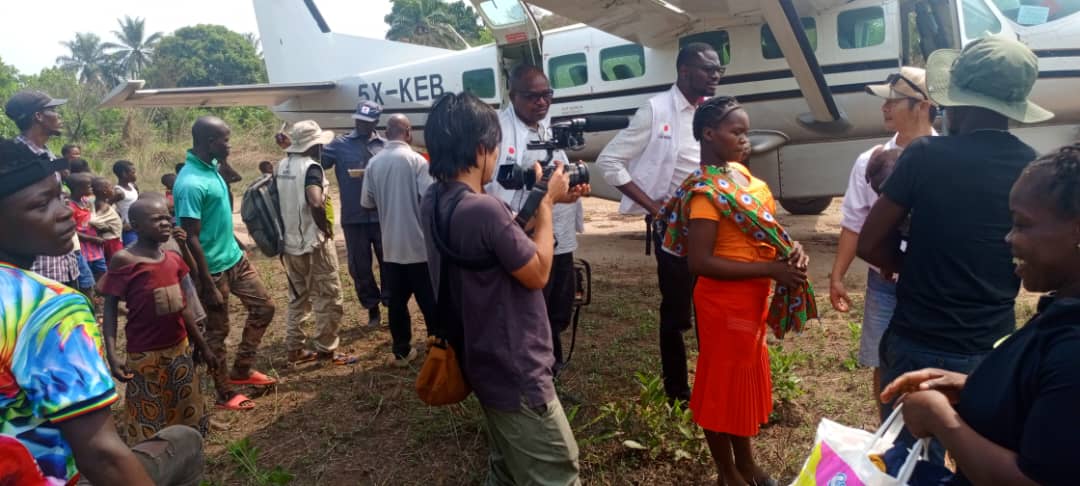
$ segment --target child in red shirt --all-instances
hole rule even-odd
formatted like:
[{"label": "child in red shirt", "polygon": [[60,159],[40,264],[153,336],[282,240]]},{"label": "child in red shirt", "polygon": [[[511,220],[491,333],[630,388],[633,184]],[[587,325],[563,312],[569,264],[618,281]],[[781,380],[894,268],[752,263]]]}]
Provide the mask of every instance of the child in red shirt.
[{"label": "child in red shirt", "polygon": [[110,261],[113,255],[123,249],[122,239],[123,221],[114,206],[116,195],[112,184],[106,179],[102,177],[95,177],[92,182],[92,188],[95,200],[94,205],[95,211],[90,220],[90,224],[97,232],[98,236],[104,240],[104,249],[106,264]]},{"label": "child in red shirt", "polygon": [[90,267],[95,281],[101,277],[106,271],[106,266],[104,248],[104,241],[90,224],[91,217],[95,211],[92,199],[93,194],[91,187],[93,176],[88,173],[78,173],[69,175],[67,182],[71,195],[69,205],[72,210],[80,243],[80,250]]},{"label": "child in red shirt", "polygon": [[[123,429],[128,441],[137,442],[152,437],[158,431],[170,425],[186,425],[196,428],[205,436],[208,430],[208,416],[193,355],[189,347],[190,340],[202,360],[213,370],[218,362],[198,329],[196,318],[183,290],[183,280],[188,276],[189,270],[182,257],[175,252],[162,250],[161,245],[172,236],[172,219],[163,197],[138,199],[130,208],[129,221],[137,237],[136,243],[114,255],[107,273],[98,286],[106,296],[105,317],[103,328],[109,365],[113,375],[119,380],[127,382],[125,403],[127,423]],[[126,330],[127,344],[126,362],[116,351],[118,301],[124,299],[128,309]]]}]

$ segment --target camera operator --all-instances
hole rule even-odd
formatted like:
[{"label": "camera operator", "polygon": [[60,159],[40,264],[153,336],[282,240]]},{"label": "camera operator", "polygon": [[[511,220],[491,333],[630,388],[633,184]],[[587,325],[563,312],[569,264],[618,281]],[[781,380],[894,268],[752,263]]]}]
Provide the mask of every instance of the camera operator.
[{"label": "camera operator", "polygon": [[433,105],[425,129],[425,141],[431,157],[430,174],[436,179],[422,199],[421,211],[431,277],[440,310],[440,326],[457,326],[447,334],[459,336],[456,343],[449,339],[460,357],[461,370],[481,404],[486,420],[491,454],[486,484],[580,484],[577,444],[554,388],[552,339],[541,289],[547,284],[553,254],[552,205],[567,194],[569,182],[560,162],[547,181],[547,192],[534,215],[534,232],[531,239],[516,222],[506,203],[483,192],[483,186],[494,178],[502,135],[497,113],[472,94],[446,94]]},{"label": "camera operator", "polygon": [[[526,170],[549,156],[545,150],[528,150],[528,142],[551,139],[549,113],[553,93],[548,79],[540,67],[523,64],[512,70],[510,77],[510,104],[498,114],[503,137],[497,160],[500,165],[518,165]],[[583,209],[579,197],[589,194],[589,184],[580,184],[570,189],[566,196],[556,201],[552,211],[555,242],[556,242],[550,277],[543,291],[551,327],[555,362],[553,373],[557,376],[563,365],[563,355],[560,333],[568,328],[572,317],[575,288],[574,273],[574,252],[577,247],[576,233],[584,230]],[[521,210],[530,192],[526,189],[510,190],[493,181],[485,188],[487,192],[505,201],[516,214]],[[553,160],[566,163],[568,159],[564,151],[558,150],[553,153]]]}]

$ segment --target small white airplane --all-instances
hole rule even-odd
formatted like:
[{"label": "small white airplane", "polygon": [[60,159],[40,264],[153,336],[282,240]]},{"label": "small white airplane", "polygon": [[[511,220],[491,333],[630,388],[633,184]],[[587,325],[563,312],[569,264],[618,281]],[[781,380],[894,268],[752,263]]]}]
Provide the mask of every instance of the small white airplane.
[{"label": "small white airplane", "polygon": [[[533,0],[528,3],[583,23],[542,33],[528,5],[518,0],[470,0],[495,35],[495,44],[455,51],[333,33],[312,0],[253,0],[270,84],[145,90],[142,81],[133,80],[114,89],[102,103],[106,106],[216,106],[265,105],[286,121],[313,119],[326,128],[349,130],[353,125],[350,115],[358,101],[368,99],[384,105],[384,114],[405,113],[411,118],[419,145],[429,105],[442,93],[468,90],[496,106],[507,104],[506,74],[521,61],[544,66],[556,94],[550,113],[554,119],[590,115],[630,115],[650,97],[670,87],[674,80],[676,54],[681,44],[697,41],[714,45],[727,69],[719,91],[741,98],[754,123],[752,171],[768,182],[784,207],[795,214],[818,214],[844,189],[856,155],[889,135],[881,125],[880,100],[864,94],[864,85],[881,82],[901,65],[921,65],[933,49],[961,46],[989,32],[1015,35],[1040,57],[1040,74],[1032,98],[1057,116],[1046,124],[1018,127],[1015,133],[1042,152],[1080,138],[1080,41],[1080,0],[611,0],[607,1]],[[585,148],[575,156],[591,161],[615,133],[589,134]],[[618,192],[594,177],[594,193],[616,199]]]}]

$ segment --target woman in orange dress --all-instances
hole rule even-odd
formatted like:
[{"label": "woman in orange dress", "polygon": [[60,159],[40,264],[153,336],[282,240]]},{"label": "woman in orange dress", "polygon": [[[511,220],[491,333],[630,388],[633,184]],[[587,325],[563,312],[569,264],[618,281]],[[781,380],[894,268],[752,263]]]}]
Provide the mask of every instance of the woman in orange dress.
[{"label": "woman in orange dress", "polygon": [[[660,214],[665,234],[663,250],[688,258],[689,269],[697,278],[693,293],[700,350],[690,405],[694,419],[703,429],[718,470],[718,485],[757,485],[776,484],[754,461],[750,438],[758,434],[761,423],[766,423],[772,410],[770,369],[765,337],[769,325],[779,336],[789,329],[799,330],[806,320],[817,316],[806,274],[808,259],[798,242],[793,242],[774,217],[776,204],[766,183],[752,176],[746,166],[734,161],[743,160],[749,151],[749,116],[732,97],[716,97],[701,104],[694,115],[693,131],[701,146],[701,169],[688,178]],[[770,307],[769,298],[774,280],[777,284],[776,297]]]}]

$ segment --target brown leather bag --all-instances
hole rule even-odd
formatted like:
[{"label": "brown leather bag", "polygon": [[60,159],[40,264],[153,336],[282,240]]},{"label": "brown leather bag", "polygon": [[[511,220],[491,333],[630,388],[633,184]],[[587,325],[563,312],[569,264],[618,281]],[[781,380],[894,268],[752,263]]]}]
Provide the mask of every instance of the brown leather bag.
[{"label": "brown leather bag", "polygon": [[428,338],[428,348],[427,355],[416,381],[416,390],[420,399],[428,405],[436,406],[449,405],[461,402],[471,393],[471,389],[465,380],[453,348],[446,340],[432,336]]}]

